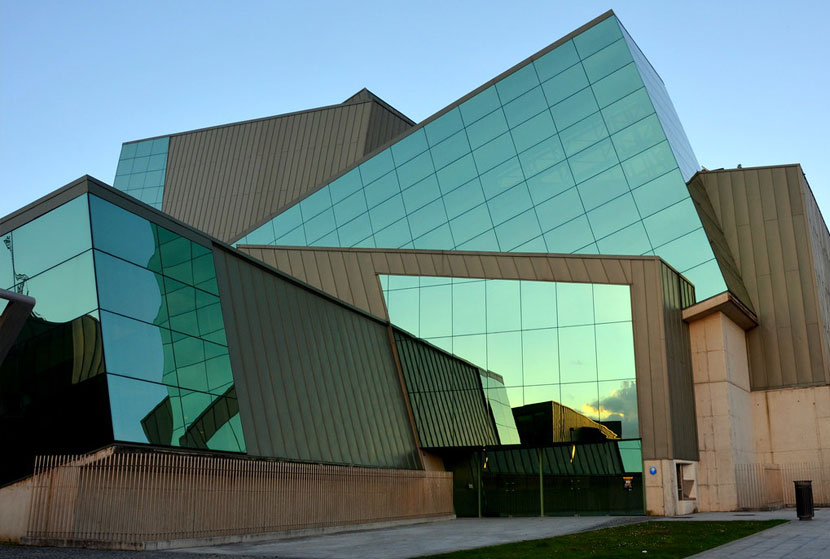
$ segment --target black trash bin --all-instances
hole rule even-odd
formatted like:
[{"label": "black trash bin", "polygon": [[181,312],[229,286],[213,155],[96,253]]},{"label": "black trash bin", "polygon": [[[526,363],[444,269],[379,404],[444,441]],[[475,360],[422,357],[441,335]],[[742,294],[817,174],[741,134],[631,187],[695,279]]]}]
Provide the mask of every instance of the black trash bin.
[{"label": "black trash bin", "polygon": [[804,481],[794,481],[797,515],[800,520],[811,520],[814,516],[814,507],[811,480]]}]

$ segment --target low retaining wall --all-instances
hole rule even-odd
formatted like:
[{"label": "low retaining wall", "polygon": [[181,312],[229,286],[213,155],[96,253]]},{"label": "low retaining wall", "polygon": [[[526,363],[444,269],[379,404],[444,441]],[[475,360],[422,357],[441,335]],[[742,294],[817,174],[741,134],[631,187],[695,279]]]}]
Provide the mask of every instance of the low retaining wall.
[{"label": "low retaining wall", "polygon": [[180,454],[172,452],[115,452],[92,458],[84,455],[39,458],[31,484],[31,503],[24,543],[86,546],[125,549],[150,549],[177,547],[175,541],[240,541],[239,536],[301,531],[319,532],[334,527],[452,517],[452,473],[444,472],[378,469]]}]

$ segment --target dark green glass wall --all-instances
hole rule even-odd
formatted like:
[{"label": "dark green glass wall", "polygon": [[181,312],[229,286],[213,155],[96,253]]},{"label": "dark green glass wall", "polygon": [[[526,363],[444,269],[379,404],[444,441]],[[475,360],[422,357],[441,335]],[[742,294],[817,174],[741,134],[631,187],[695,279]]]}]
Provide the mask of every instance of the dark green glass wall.
[{"label": "dark green glass wall", "polygon": [[154,139],[123,144],[113,184],[115,188],[121,190],[159,210],[162,206],[169,145],[169,136]]},{"label": "dark green glass wall", "polygon": [[678,121],[665,118],[668,95],[654,84],[656,74],[645,72],[639,50],[633,50],[613,15],[517,69],[414,131],[239,240],[239,244],[435,249],[660,256],[694,283],[700,300],[725,290],[725,285],[683,177],[696,163]]},{"label": "dark green glass wall", "polygon": [[115,440],[240,452],[245,452],[245,443],[240,422],[211,248],[192,241],[95,196],[89,196],[97,282]]}]

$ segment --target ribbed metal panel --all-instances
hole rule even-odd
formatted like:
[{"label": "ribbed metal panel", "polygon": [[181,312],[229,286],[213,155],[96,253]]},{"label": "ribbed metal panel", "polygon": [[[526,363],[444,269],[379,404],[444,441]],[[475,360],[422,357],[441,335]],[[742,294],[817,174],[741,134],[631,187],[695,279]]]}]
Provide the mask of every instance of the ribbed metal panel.
[{"label": "ribbed metal panel", "polygon": [[217,247],[214,254],[234,377],[248,452],[254,455],[310,461],[401,468],[420,468],[420,463],[401,385],[385,325]]},{"label": "ribbed metal panel", "polygon": [[199,130],[171,136],[162,209],[167,213],[225,242],[233,242],[267,219],[350,166],[368,152],[411,126],[410,122],[369,93],[366,99],[314,110]]},{"label": "ribbed metal panel", "polygon": [[430,448],[468,446],[488,446],[498,444],[497,431],[487,406],[478,368],[395,328],[394,336],[411,406],[419,436],[421,447]]},{"label": "ribbed metal panel", "polygon": [[[820,345],[823,351],[826,381],[830,383],[830,232],[803,173],[799,173],[799,177],[805,201],[807,223],[814,266],[821,327],[819,333],[822,339],[807,339],[810,345]],[[810,330],[807,337],[811,335]]]},{"label": "ribbed metal panel", "polygon": [[820,293],[818,284],[825,284],[827,272],[821,273],[816,266],[827,268],[827,257],[816,254],[816,243],[828,243],[826,227],[821,234],[820,214],[814,209],[811,228],[808,189],[799,165],[740,169],[699,173],[690,183],[690,190],[704,189],[711,203],[713,211],[758,317],[759,326],[747,332],[751,385],[753,389],[767,389],[794,386],[805,386],[830,382],[828,327],[821,308],[826,300],[827,286]]},{"label": "ribbed metal panel", "polygon": [[[664,308],[663,262],[657,257],[612,257],[585,255],[564,256],[541,254],[489,253],[403,250],[251,246],[240,246],[241,250],[269,265],[312,285],[380,318],[388,318],[377,274],[407,275],[595,283],[628,284],[631,290],[640,435],[642,439],[644,459],[674,459],[676,448],[684,452],[696,444],[695,427],[686,410],[678,413],[679,426],[673,427],[671,391],[679,387],[691,386],[691,369],[670,362],[685,352],[683,359],[690,359],[688,340],[683,340],[683,328],[674,322],[681,320],[678,312],[667,313]],[[693,289],[682,280],[678,285],[678,301],[693,296]],[[666,330],[669,320],[675,335],[667,338]],[[677,437],[688,439],[681,442],[673,441]],[[677,273],[667,267],[672,276],[677,277]],[[670,373],[676,380],[669,381]]]},{"label": "ribbed metal panel", "polygon": [[[689,283],[664,264],[661,267],[663,294],[664,323],[666,347],[675,350],[667,354],[667,376],[669,388],[673,451],[675,458],[687,460],[698,460],[697,424],[695,410],[694,388],[689,327],[682,319],[682,311],[684,307],[684,299],[688,300]],[[695,301],[692,293],[691,301]]]}]

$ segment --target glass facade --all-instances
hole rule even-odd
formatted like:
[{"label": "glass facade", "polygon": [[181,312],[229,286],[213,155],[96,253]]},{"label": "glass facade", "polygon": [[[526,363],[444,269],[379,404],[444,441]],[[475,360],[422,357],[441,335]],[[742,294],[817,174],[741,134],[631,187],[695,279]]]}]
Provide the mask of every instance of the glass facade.
[{"label": "glass facade", "polygon": [[245,450],[215,274],[212,250],[94,196],[90,196],[93,245],[95,249],[95,262],[114,436],[115,440],[241,452]]},{"label": "glass facade", "polygon": [[21,448],[21,457],[43,445],[51,451],[78,452],[116,441],[245,452],[211,250],[93,195],[84,194],[0,237],[0,285],[35,298],[37,303],[17,342],[0,368],[0,418],[5,441]]},{"label": "glass facade", "polygon": [[501,444],[541,444],[602,439],[638,439],[639,435],[630,286],[531,281],[402,276],[379,276],[391,323],[483,369],[482,386],[491,408]]},{"label": "glass facade", "polygon": [[169,144],[169,136],[154,139],[123,144],[113,184],[115,188],[125,192],[161,211]]},{"label": "glass facade", "polygon": [[725,290],[725,285],[684,180],[696,163],[677,119],[667,117],[671,106],[661,82],[633,43],[627,40],[617,19],[612,16],[515,71],[493,85],[421,127],[240,239],[239,244],[400,248],[660,256],[694,283],[699,301]]}]

